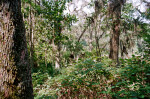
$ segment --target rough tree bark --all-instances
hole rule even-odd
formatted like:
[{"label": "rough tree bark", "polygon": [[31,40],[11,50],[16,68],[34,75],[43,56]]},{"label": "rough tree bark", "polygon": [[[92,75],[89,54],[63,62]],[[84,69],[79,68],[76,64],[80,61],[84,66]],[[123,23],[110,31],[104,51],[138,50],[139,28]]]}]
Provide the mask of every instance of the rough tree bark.
[{"label": "rough tree bark", "polygon": [[125,2],[125,0],[109,0],[109,12],[112,19],[112,32],[110,40],[110,53],[109,57],[112,59],[117,61],[118,63],[119,49],[119,42],[120,30],[120,26],[121,12],[121,7]]},{"label": "rough tree bark", "polygon": [[0,0],[0,98],[3,99],[33,99],[33,94],[32,81],[30,67],[27,50],[27,47],[25,35],[25,29],[21,12],[21,0]]}]

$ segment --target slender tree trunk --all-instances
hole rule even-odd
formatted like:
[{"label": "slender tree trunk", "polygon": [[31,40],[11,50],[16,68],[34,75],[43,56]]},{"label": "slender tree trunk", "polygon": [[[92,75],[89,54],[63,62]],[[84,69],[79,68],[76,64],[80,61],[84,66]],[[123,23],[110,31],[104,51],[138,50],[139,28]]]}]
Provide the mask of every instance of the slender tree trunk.
[{"label": "slender tree trunk", "polygon": [[[101,12],[103,5],[103,1],[101,0],[95,0],[95,14],[94,23],[95,27],[94,25],[95,31],[95,38],[96,46],[96,50],[97,56],[101,57],[101,53],[100,49],[101,51],[99,44],[100,37],[99,39],[98,34],[99,33],[102,31],[98,28],[98,17],[100,16],[101,18]],[[99,60],[98,58],[97,60]]]},{"label": "slender tree trunk", "polygon": [[29,14],[30,20],[29,18],[30,22],[30,34],[29,32],[30,36],[30,41],[29,39],[30,43],[30,64],[32,68],[34,64],[34,51],[33,38],[33,24],[32,20],[33,22],[32,17],[33,19],[32,15],[32,11],[31,2],[33,1],[30,0],[30,16]]},{"label": "slender tree trunk", "polygon": [[[52,46],[53,55],[53,59],[55,62],[55,69],[60,69],[60,52],[58,46],[59,48],[58,41],[56,46],[55,42],[56,44],[55,40],[56,41],[55,39],[57,38],[55,37],[59,35],[56,35],[56,31],[54,27],[53,32]],[[53,26],[56,27],[58,26]]]},{"label": "slender tree trunk", "polygon": [[23,18],[21,12],[21,0],[0,0],[0,98],[3,99],[33,99],[33,94],[32,81],[30,67],[27,50],[27,47],[25,35],[25,27],[23,22]]},{"label": "slender tree trunk", "polygon": [[[56,31],[56,36],[60,37],[59,38],[57,42],[56,43],[57,48],[56,46],[56,52],[55,63],[55,67],[56,69],[60,69],[61,65],[61,30],[62,30],[61,26],[57,25],[59,26],[56,26],[56,28],[55,33]],[[58,24],[61,24],[59,21]]]},{"label": "slender tree trunk", "polygon": [[91,53],[93,49],[92,41],[93,43],[93,38],[92,40],[93,36],[92,32],[93,34],[92,27],[90,24],[89,29],[90,37],[89,48]]}]

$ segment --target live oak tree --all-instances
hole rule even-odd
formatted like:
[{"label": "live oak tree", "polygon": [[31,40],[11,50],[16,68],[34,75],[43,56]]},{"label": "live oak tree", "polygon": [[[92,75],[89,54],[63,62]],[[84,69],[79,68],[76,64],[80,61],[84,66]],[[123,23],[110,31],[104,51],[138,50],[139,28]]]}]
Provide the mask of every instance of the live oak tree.
[{"label": "live oak tree", "polygon": [[[66,6],[65,6],[70,0],[66,1],[68,0],[42,0],[40,4],[36,3],[38,4],[34,7],[35,12],[37,12],[37,25],[35,26],[37,33],[33,32],[36,34],[35,37],[36,38],[38,38],[39,39],[34,41],[37,42],[38,45],[35,44],[35,49],[38,49],[34,52],[39,54],[38,61],[41,57],[42,58],[45,60],[45,65],[47,68],[47,63],[50,62],[55,65],[55,69],[60,69],[60,66],[61,68],[63,62],[62,61],[62,57],[63,55],[62,50],[64,46],[64,41],[65,41],[67,37],[63,32],[64,29],[67,29],[71,27],[73,21],[76,21],[76,19],[73,15],[67,14],[65,16],[64,11],[66,8]],[[35,25],[34,22],[33,24]]]},{"label": "live oak tree", "polygon": [[120,26],[121,12],[121,8],[122,6],[125,2],[125,0],[109,0],[109,12],[112,19],[112,32],[111,30],[112,34],[111,32],[110,45],[110,52],[109,57],[114,60],[118,61],[119,51],[119,42],[120,30]]},{"label": "live oak tree", "polygon": [[21,12],[21,0],[0,0],[0,98],[3,99],[33,99],[33,94],[32,81],[30,67],[28,57],[26,40],[25,35],[25,29]]}]

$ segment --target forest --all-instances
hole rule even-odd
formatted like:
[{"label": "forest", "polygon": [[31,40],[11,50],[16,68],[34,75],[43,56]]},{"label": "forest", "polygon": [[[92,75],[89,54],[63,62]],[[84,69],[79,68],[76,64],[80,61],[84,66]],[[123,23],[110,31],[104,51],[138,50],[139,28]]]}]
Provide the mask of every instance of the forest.
[{"label": "forest", "polygon": [[0,0],[0,99],[150,99],[150,0]]}]

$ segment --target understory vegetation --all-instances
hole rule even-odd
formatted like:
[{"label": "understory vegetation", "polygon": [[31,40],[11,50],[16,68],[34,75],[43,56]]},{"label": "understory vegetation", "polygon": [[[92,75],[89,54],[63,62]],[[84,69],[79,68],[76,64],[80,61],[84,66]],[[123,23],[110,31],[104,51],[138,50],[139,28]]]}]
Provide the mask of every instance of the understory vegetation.
[{"label": "understory vegetation", "polygon": [[150,68],[149,63],[150,65],[150,60],[143,58],[140,56],[133,56],[132,58],[128,59],[120,59],[120,65],[116,66],[113,61],[109,59],[106,57],[102,57],[102,58],[101,62],[97,61],[95,61],[95,58],[86,58],[82,59],[77,62],[72,64],[72,65],[62,68],[59,72],[56,73],[53,71],[51,66],[43,68],[42,67],[42,71],[38,71],[32,74],[33,80],[34,91],[35,95],[35,99],[57,99],[55,98],[64,99],[69,98],[73,99],[84,98],[89,98],[96,99],[94,98],[103,99],[110,99],[114,98],[125,99],[133,99],[146,98],[150,97]]}]

